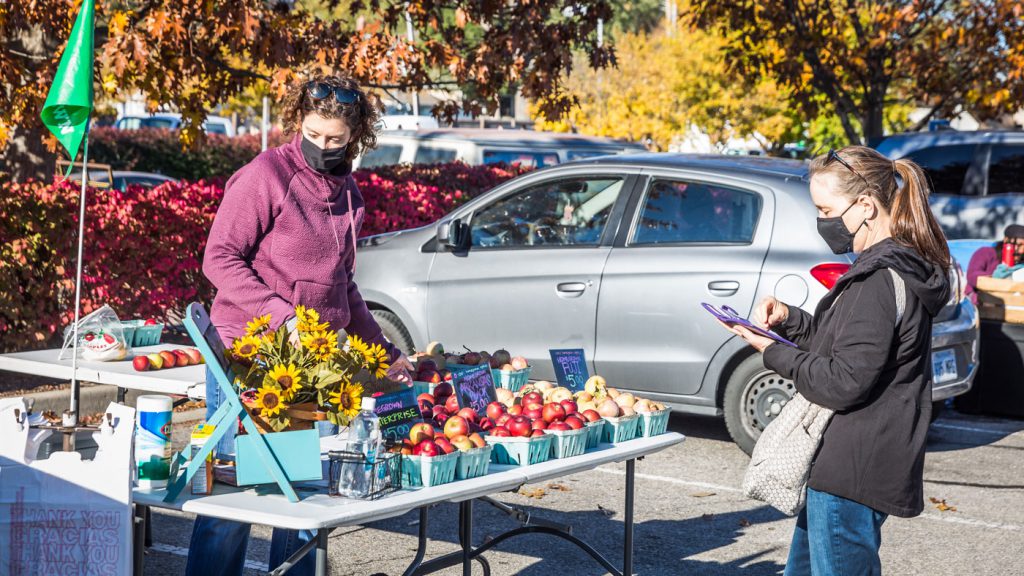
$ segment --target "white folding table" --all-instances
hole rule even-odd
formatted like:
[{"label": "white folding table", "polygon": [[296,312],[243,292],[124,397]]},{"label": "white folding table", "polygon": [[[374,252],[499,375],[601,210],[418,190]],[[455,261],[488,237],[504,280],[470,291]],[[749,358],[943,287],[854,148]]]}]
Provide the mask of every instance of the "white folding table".
[{"label": "white folding table", "polygon": [[[637,439],[613,445],[603,444],[580,456],[554,460],[530,466],[491,465],[488,475],[428,488],[404,489],[375,500],[362,500],[328,496],[325,483],[296,483],[296,490],[302,498],[299,502],[291,503],[280,493],[258,493],[256,489],[244,489],[216,484],[212,495],[195,496],[183,492],[175,502],[164,502],[165,490],[134,490],[133,501],[137,506],[172,509],[200,515],[281,528],[316,531],[317,536],[271,574],[282,574],[315,546],[317,576],[327,576],[327,536],[334,528],[357,525],[399,516],[417,509],[420,513],[419,544],[415,558],[405,572],[406,576],[428,574],[462,563],[464,575],[471,575],[471,561],[478,560],[488,575],[491,569],[482,554],[505,540],[525,533],[545,533],[564,539],[584,550],[611,573],[619,576],[632,574],[634,478],[636,460],[683,442],[684,436],[671,432],[659,436]],[[498,505],[521,521],[524,525],[499,535],[478,547],[472,546],[472,509],[474,500],[487,500],[490,495],[515,490],[525,484],[544,481],[593,469],[604,464],[626,461],[623,565],[621,571],[593,548],[570,533],[568,529],[550,522],[536,521],[508,506]],[[460,503],[459,531],[462,550],[424,562],[427,540],[427,513],[430,506],[442,502]]]},{"label": "white folding table", "polygon": [[[90,362],[79,359],[76,376],[78,381],[116,386],[119,390],[118,399],[122,401],[125,390],[133,390],[183,396],[193,399],[204,399],[206,391],[206,373],[204,365],[198,365],[141,372],[135,370],[130,359],[113,362]],[[73,373],[70,351],[66,351],[64,359],[60,359],[60,349],[48,349],[25,352],[18,352],[0,355],[0,369],[39,376],[71,380]],[[165,350],[181,349],[189,346],[169,344],[160,345],[132,349],[135,355],[148,354]]]}]

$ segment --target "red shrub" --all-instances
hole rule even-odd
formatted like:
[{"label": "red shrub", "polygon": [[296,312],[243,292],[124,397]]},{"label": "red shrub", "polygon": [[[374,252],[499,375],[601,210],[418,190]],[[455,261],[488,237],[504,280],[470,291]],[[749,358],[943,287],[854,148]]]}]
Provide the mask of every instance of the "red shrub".
[{"label": "red shrub", "polygon": [[[127,192],[89,189],[87,206],[82,301],[83,314],[107,303],[124,319],[153,317],[166,319],[168,312],[180,310],[190,301],[210,302],[214,291],[201,272],[201,261],[209,228],[224,191],[222,178],[208,181],[169,183],[150,190],[132,186]],[[0,349],[11,350],[55,344],[62,327],[73,320],[73,307],[79,186],[71,182],[56,184],[30,181],[25,183],[0,183]],[[460,163],[428,166],[397,166],[355,173],[368,207],[362,236],[428,225],[461,203],[525,170],[500,166],[471,167]]]}]

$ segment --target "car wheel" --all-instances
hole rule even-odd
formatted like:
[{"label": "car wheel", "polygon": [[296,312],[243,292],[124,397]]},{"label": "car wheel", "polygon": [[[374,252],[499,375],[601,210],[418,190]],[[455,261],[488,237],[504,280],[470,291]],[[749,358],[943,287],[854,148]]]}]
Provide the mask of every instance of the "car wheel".
[{"label": "car wheel", "polygon": [[397,315],[387,310],[371,310],[372,315],[380,327],[386,339],[407,355],[413,355],[415,346],[408,331]]},{"label": "car wheel", "polygon": [[764,367],[761,355],[753,355],[740,363],[729,377],[724,393],[723,406],[726,426],[734,442],[746,453],[750,454],[761,432],[778,414],[795,393],[793,382]]}]

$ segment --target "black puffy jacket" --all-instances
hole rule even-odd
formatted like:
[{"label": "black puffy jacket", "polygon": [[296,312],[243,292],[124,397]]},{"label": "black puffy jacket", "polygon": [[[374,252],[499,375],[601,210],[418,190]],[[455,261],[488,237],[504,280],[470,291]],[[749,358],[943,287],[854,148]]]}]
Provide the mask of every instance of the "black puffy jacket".
[{"label": "black puffy jacket", "polygon": [[[949,285],[944,270],[922,258],[916,251],[889,238],[865,250],[818,305],[814,316],[792,306],[787,321],[776,330],[799,345],[800,349],[772,343],[764,352],[764,362],[767,367],[794,381],[796,389],[810,401],[836,411],[813,462],[808,485],[816,490],[847,498],[888,514],[903,517],[917,516],[923,509],[923,471],[926,437],[931,415],[931,363],[930,352],[932,319],[949,299]],[[887,269],[896,270],[906,285],[906,308],[898,326],[893,279]]]}]

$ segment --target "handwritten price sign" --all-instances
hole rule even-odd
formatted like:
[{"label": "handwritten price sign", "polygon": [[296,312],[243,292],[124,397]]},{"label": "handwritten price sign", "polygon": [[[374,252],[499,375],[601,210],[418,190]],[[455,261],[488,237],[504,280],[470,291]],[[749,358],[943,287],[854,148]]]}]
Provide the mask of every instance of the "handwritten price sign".
[{"label": "handwritten price sign", "polygon": [[582,390],[589,376],[585,358],[585,351],[581,349],[550,350],[551,356],[559,386],[565,387],[573,391]]},{"label": "handwritten price sign", "polygon": [[407,438],[412,425],[423,420],[414,392],[411,388],[377,397],[374,411],[378,415],[382,437],[397,440]]},{"label": "handwritten price sign", "polygon": [[460,407],[468,407],[476,410],[478,414],[484,414],[489,403],[497,400],[495,388],[490,368],[487,364],[455,372],[453,376],[453,385]]}]

